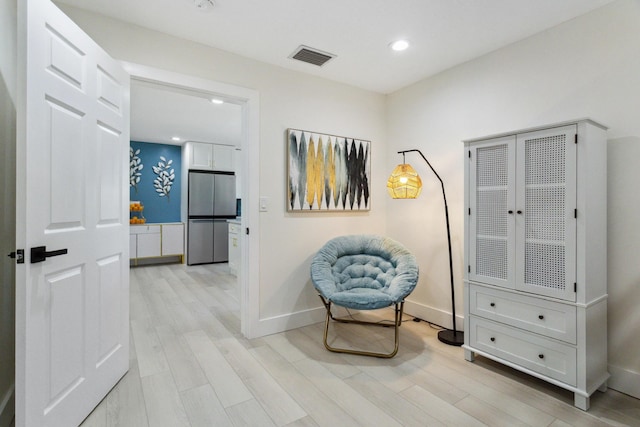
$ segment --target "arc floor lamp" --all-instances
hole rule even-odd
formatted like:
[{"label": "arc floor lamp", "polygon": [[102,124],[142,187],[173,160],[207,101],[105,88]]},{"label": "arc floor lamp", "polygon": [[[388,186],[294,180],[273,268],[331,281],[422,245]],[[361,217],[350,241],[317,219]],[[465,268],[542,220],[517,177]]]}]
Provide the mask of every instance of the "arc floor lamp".
[{"label": "arc floor lamp", "polygon": [[414,199],[418,197],[422,188],[422,183],[421,179],[413,167],[405,162],[405,154],[411,152],[418,152],[441,183],[442,191],[444,202],[448,244],[450,277],[452,308],[452,330],[445,329],[438,332],[438,339],[442,342],[450,345],[461,346],[464,342],[464,333],[456,329],[455,297],[450,229],[448,209],[444,185],[443,181],[427,159],[419,149],[411,149],[397,152],[403,155],[403,163],[397,166],[393,171],[387,182],[388,191],[392,198],[397,199]]}]

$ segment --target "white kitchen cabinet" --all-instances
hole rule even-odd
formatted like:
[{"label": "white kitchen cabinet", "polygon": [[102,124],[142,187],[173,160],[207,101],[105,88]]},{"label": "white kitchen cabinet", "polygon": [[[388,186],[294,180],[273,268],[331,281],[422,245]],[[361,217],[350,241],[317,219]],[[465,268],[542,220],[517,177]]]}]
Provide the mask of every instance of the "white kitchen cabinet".
[{"label": "white kitchen cabinet", "polygon": [[137,235],[131,233],[131,228],[130,231],[130,245],[129,250],[130,248],[129,255],[129,259],[133,259],[137,258]]},{"label": "white kitchen cabinet", "polygon": [[190,151],[189,160],[189,169],[224,171],[235,172],[235,162],[234,157],[235,151],[235,147],[226,145],[206,143],[196,142],[188,142],[187,145]]},{"label": "white kitchen cabinet", "polygon": [[161,256],[167,256],[177,255],[182,256],[184,253],[184,224],[179,223],[177,224],[162,224],[161,238]]},{"label": "white kitchen cabinet", "polygon": [[184,224],[180,223],[172,223],[168,224],[158,224],[130,225],[130,258],[136,264],[139,259],[144,259],[159,258],[169,256],[179,256],[182,263],[184,254]]},{"label": "white kitchen cabinet", "polygon": [[213,147],[213,169],[219,171],[226,171],[235,172],[235,147],[233,146],[214,144]]},{"label": "white kitchen cabinet", "polygon": [[237,275],[238,269],[240,264],[241,252],[241,236],[240,232],[241,226],[240,222],[236,220],[228,220],[228,238],[229,242],[228,247],[228,263],[229,269],[231,274]]},{"label": "white kitchen cabinet", "polygon": [[131,230],[133,230],[137,240],[136,243],[136,258],[140,258],[159,257],[161,254],[160,248],[161,236],[161,225],[141,225],[131,226]]},{"label": "white kitchen cabinet", "polygon": [[543,379],[574,392],[576,407],[588,410],[590,396],[597,388],[604,389],[608,378],[606,324],[607,294],[606,271],[606,128],[590,120],[580,120],[465,141],[465,358],[471,362],[477,353]]},{"label": "white kitchen cabinet", "polygon": [[191,169],[202,169],[209,170],[213,168],[213,145],[206,143],[198,143],[194,142],[192,143],[188,143],[191,149],[191,152],[189,165]]}]

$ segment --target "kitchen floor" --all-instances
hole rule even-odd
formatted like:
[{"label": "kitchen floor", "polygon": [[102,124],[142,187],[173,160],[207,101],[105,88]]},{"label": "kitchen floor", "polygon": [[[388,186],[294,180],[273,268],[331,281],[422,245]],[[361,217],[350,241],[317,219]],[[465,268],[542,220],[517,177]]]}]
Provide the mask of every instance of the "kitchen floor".
[{"label": "kitchen floor", "polygon": [[[229,274],[227,264],[188,267],[180,264],[131,268],[131,351],[130,370],[82,425],[88,426],[172,426],[411,426],[440,425],[463,426],[640,426],[640,401],[612,390],[593,395],[591,410],[586,413],[572,406],[573,394],[480,357],[473,364],[464,360],[462,349],[445,345],[437,341],[436,330],[424,322],[413,322],[408,315],[403,323],[399,354],[391,360],[330,353],[322,345],[323,324],[318,324],[249,341],[240,335],[239,294],[235,277]],[[392,328],[368,328],[357,325],[337,325],[342,338],[334,340],[335,345],[391,346]],[[383,315],[390,319],[393,312],[382,310]]]}]

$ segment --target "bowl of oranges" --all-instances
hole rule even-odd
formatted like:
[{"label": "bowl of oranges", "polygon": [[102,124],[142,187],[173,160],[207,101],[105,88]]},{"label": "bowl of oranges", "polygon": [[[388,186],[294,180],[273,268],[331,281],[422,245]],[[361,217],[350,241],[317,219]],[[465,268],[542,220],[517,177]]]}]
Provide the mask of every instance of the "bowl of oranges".
[{"label": "bowl of oranges", "polygon": [[145,224],[146,220],[143,215],[144,207],[141,202],[137,201],[130,201],[130,224]]}]

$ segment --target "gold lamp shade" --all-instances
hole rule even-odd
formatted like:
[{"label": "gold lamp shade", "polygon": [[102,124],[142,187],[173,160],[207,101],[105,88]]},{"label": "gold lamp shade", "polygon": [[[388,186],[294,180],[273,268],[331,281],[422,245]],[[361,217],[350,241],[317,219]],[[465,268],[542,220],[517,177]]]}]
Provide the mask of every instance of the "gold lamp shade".
[{"label": "gold lamp shade", "polygon": [[393,171],[387,182],[387,188],[391,197],[395,199],[414,199],[418,197],[421,191],[422,186],[422,182],[420,177],[411,165],[404,163],[406,164],[399,164]]}]

